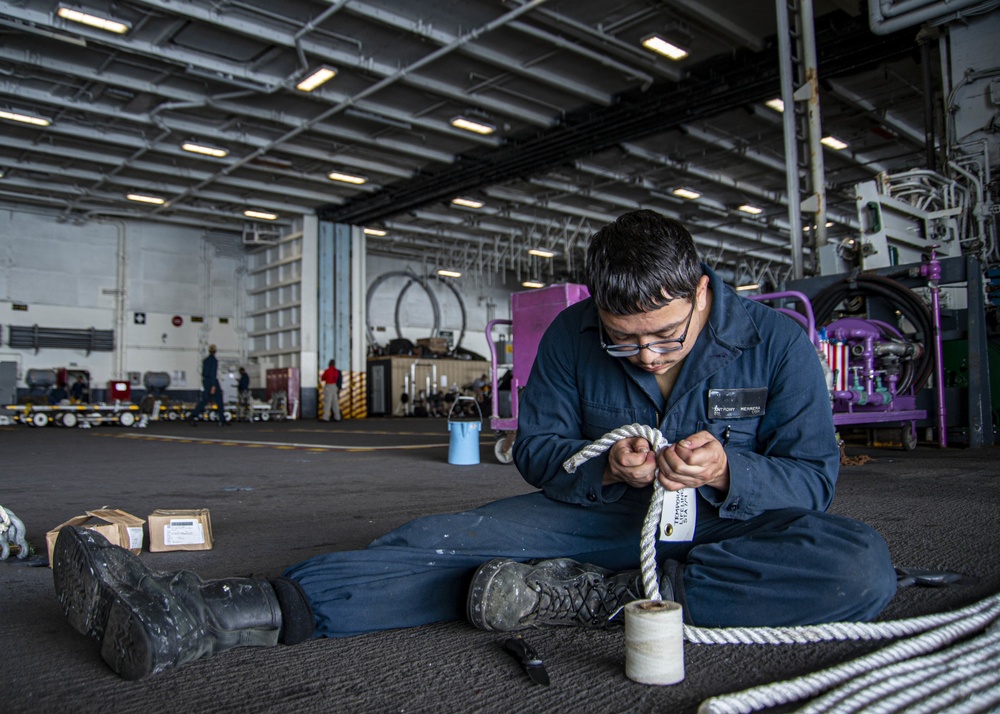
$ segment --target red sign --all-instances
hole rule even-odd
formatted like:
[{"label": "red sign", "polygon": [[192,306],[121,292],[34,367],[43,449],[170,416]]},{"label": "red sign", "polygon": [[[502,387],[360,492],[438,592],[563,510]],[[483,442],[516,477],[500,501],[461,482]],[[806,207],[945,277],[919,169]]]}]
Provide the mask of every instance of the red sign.
[{"label": "red sign", "polygon": [[180,316],[175,315],[172,319],[172,324],[176,327],[180,327],[183,323],[183,318]]}]

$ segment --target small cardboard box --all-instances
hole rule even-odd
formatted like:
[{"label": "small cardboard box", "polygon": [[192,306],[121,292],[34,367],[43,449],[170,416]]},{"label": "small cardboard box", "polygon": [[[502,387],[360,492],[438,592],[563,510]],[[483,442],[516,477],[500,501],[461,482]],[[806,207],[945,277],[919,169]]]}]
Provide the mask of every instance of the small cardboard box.
[{"label": "small cardboard box", "polygon": [[210,550],[213,546],[212,532],[209,509],[182,509],[172,510],[158,509],[148,516],[148,524],[150,539],[149,552]]},{"label": "small cardboard box", "polygon": [[430,338],[421,338],[416,341],[418,346],[429,352],[437,354],[445,354],[448,349],[448,342],[447,338],[439,337],[432,337]]},{"label": "small cardboard box", "polygon": [[117,509],[100,509],[92,511],[85,511],[86,515],[74,517],[64,523],[49,531],[46,536],[49,561],[51,566],[56,539],[61,529],[67,526],[80,526],[97,531],[111,543],[128,549],[138,556],[141,552],[143,545],[143,525],[145,521],[124,511]]}]

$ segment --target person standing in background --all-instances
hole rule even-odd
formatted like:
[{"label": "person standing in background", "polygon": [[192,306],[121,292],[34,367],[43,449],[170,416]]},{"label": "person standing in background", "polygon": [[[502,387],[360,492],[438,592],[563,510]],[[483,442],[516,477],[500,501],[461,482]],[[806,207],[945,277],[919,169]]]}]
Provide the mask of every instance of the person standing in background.
[{"label": "person standing in background", "polygon": [[335,360],[331,359],[326,370],[322,373],[321,378],[324,385],[323,410],[320,416],[320,420],[328,422],[332,411],[333,420],[338,422],[341,421],[341,414],[339,406],[339,393],[342,386],[342,372],[335,367]]},{"label": "person standing in background", "polygon": [[89,388],[82,375],[78,375],[75,382],[70,389],[70,396],[73,403],[82,404],[89,401]]},{"label": "person standing in background", "polygon": [[209,401],[215,402],[218,410],[218,424],[221,428],[225,423],[224,406],[222,400],[221,386],[218,380],[218,361],[215,355],[217,347],[212,343],[209,347],[209,353],[204,359],[202,365],[202,378],[203,388],[201,398],[188,419],[192,426],[197,426],[197,421],[204,410]]},{"label": "person standing in background", "polygon": [[240,376],[238,384],[238,393],[241,400],[245,398],[248,400],[250,395],[250,377],[244,367],[240,367],[239,370]]}]

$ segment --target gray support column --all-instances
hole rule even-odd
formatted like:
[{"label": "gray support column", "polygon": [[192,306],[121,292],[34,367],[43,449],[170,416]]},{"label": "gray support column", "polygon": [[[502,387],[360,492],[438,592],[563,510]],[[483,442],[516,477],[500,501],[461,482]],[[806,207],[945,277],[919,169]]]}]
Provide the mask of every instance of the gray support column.
[{"label": "gray support column", "polygon": [[351,291],[351,225],[337,224],[334,227],[334,268],[335,272],[334,287],[334,351],[331,357],[336,360],[339,368],[346,371],[357,369],[351,362],[351,334],[352,314]]},{"label": "gray support column", "polygon": [[324,370],[330,359],[337,359],[335,332],[335,266],[336,262],[335,249],[335,225],[326,221],[319,221],[318,267],[318,300],[319,352],[318,367]]},{"label": "gray support column", "polygon": [[301,403],[299,412],[302,418],[315,418],[318,412],[317,394],[319,347],[319,271],[317,266],[319,262],[319,220],[314,216],[305,216],[303,221],[301,279],[300,343],[300,387]]},{"label": "gray support column", "polygon": [[789,195],[789,220],[792,232],[791,241],[793,271],[797,280],[803,273],[801,255],[803,213],[812,226],[814,273],[818,272],[818,251],[827,241],[827,216],[822,136],[814,19],[812,0],[776,0],[776,7],[784,120],[786,179]]},{"label": "gray support column", "polygon": [[796,134],[796,113],[794,109],[794,84],[797,78],[793,62],[792,39],[787,0],[776,0],[777,34],[779,49],[781,99],[785,108],[783,115],[783,125],[788,216],[790,232],[793,279],[798,280],[804,278],[803,261],[803,248],[800,187],[798,145]]},{"label": "gray support column", "polygon": [[344,373],[344,391],[341,396],[341,412],[345,418],[366,416],[366,402],[364,377],[366,351],[364,301],[366,283],[365,270],[365,241],[362,229],[354,226],[321,221],[319,230],[318,281],[319,370],[324,369],[331,358],[335,360],[338,368]]}]

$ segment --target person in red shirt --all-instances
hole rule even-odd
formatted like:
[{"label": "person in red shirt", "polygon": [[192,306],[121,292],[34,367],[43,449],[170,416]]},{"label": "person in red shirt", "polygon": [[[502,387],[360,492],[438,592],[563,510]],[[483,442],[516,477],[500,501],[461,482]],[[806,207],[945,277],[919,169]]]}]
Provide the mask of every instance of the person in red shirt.
[{"label": "person in red shirt", "polygon": [[322,373],[321,378],[324,384],[323,408],[319,418],[323,421],[330,421],[331,409],[332,411],[333,420],[339,422],[341,419],[341,414],[339,406],[339,393],[342,386],[342,372],[336,368],[335,361],[331,359],[327,369]]}]

